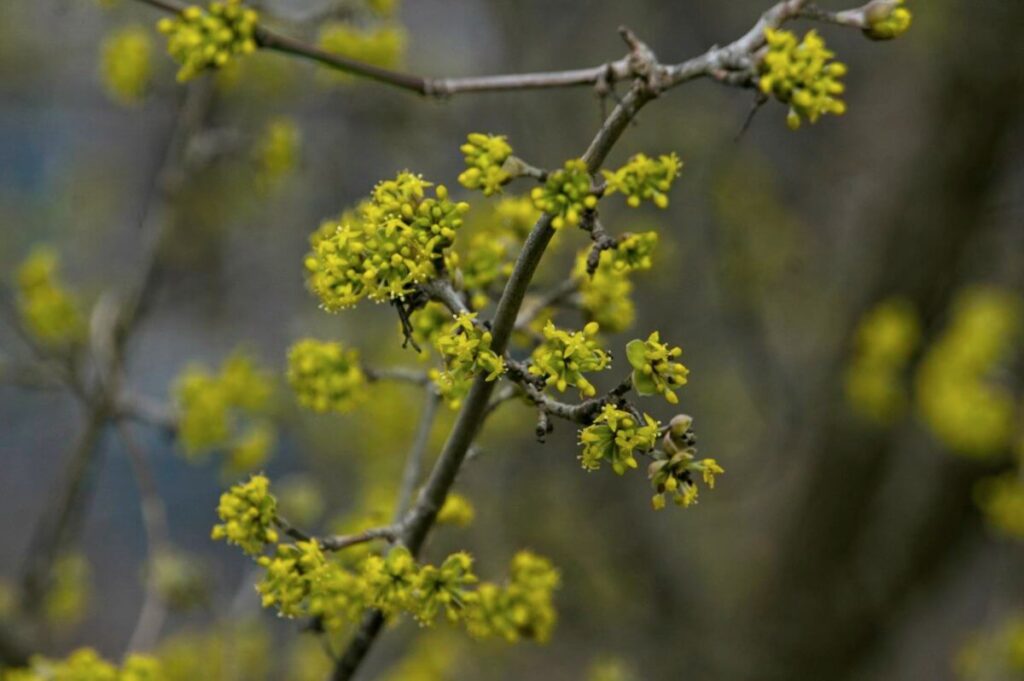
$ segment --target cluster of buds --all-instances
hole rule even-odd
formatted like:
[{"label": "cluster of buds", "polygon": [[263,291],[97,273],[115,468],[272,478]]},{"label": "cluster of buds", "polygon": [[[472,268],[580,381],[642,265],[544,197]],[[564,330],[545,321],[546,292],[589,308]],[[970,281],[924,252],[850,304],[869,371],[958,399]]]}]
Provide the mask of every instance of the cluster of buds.
[{"label": "cluster of buds", "polygon": [[581,430],[579,436],[582,449],[580,456],[583,467],[588,470],[597,470],[603,462],[608,462],[616,473],[621,475],[629,469],[638,467],[634,454],[638,452],[648,452],[654,448],[657,443],[659,428],[658,422],[646,414],[642,415],[642,422],[632,413],[609,404],[604,406],[592,424]]},{"label": "cluster of buds", "polygon": [[379,183],[368,200],[359,205],[358,214],[349,214],[331,230],[319,229],[313,252],[306,259],[309,285],[320,298],[325,309],[333,311],[352,306],[364,297],[377,301],[401,300],[412,291],[413,286],[434,276],[463,221],[468,204],[452,202],[444,185],[437,186],[432,197],[426,196],[426,190],[433,185],[412,173],[402,172],[395,179]]},{"label": "cluster of buds", "polygon": [[693,418],[686,415],[678,415],[671,420],[662,442],[662,447],[653,454],[653,460],[648,469],[648,475],[656,493],[652,499],[652,505],[657,510],[664,508],[666,495],[671,495],[677,506],[688,507],[698,502],[698,489],[694,480],[694,475],[699,475],[710,490],[714,488],[716,475],[724,473],[724,469],[712,458],[697,460],[696,437],[692,429]]},{"label": "cluster of buds", "polygon": [[678,347],[671,348],[666,344],[660,342],[659,331],[653,331],[646,341],[636,339],[627,344],[626,349],[627,359],[633,368],[632,383],[640,395],[662,394],[670,404],[678,404],[678,397],[673,390],[687,383],[688,370],[684,365],[673,360],[682,354],[682,350]]},{"label": "cluster of buds", "polygon": [[245,553],[256,556],[261,553],[267,544],[277,543],[279,536],[277,530],[273,527],[276,517],[277,504],[275,497],[269,492],[269,481],[264,475],[253,475],[248,482],[235,485],[221,496],[217,511],[222,523],[214,526],[211,536],[215,540],[223,540],[230,544],[238,545]]},{"label": "cluster of buds", "polygon": [[904,6],[905,0],[874,0],[865,10],[866,25],[863,30],[865,35],[874,40],[889,40],[897,38],[904,34],[910,27],[913,18],[911,11]]},{"label": "cluster of buds", "polygon": [[359,362],[358,351],[351,349],[347,350],[338,343],[306,339],[295,343],[289,351],[287,377],[300,404],[316,412],[335,411],[341,413],[350,411],[359,404],[364,394],[366,378]]},{"label": "cluster of buds", "polygon": [[595,322],[588,323],[581,332],[571,332],[556,328],[549,320],[543,330],[544,341],[534,350],[529,373],[542,377],[547,385],[553,386],[563,393],[569,385],[577,387],[582,395],[589,397],[596,393],[596,388],[585,378],[584,373],[602,370],[610,366],[611,359],[609,354],[601,348],[596,338],[600,326]]},{"label": "cluster of buds", "polygon": [[663,155],[656,159],[650,158],[644,154],[640,153],[633,156],[625,165],[614,171],[603,171],[609,195],[617,192],[626,196],[627,204],[634,208],[639,207],[643,200],[650,200],[659,208],[667,208],[669,202],[668,193],[679,174],[683,164],[675,153]]},{"label": "cluster of buds", "polygon": [[473,378],[478,374],[484,374],[487,381],[497,380],[505,371],[504,359],[491,349],[492,333],[478,326],[475,321],[476,314],[464,313],[458,316],[450,327],[449,332],[438,337],[436,346],[445,363],[445,371],[432,373],[439,391],[453,407],[458,406]]},{"label": "cluster of buds", "polygon": [[584,161],[577,159],[567,161],[563,168],[549,173],[543,185],[532,190],[531,197],[537,209],[553,216],[552,227],[557,230],[567,226],[573,227],[579,224],[583,213],[596,207],[598,199],[592,191],[591,178]]},{"label": "cluster of buds", "polygon": [[224,67],[233,56],[253,53],[256,49],[255,31],[259,18],[257,12],[243,5],[240,0],[225,0],[221,2],[212,2],[207,10],[197,6],[188,6],[175,18],[163,18],[158,24],[158,30],[168,37],[168,52],[181,65],[176,78],[181,82],[192,79],[207,69]]},{"label": "cluster of buds", "polygon": [[116,30],[104,40],[101,57],[101,74],[103,83],[109,95],[117,102],[127,105],[134,105],[142,100],[148,88],[152,73],[151,59],[153,48],[149,32],[142,26],[132,25]]},{"label": "cluster of buds", "polygon": [[513,177],[505,168],[505,164],[512,154],[512,149],[505,137],[472,132],[460,149],[464,155],[467,169],[459,175],[458,180],[461,185],[469,189],[480,189],[486,197],[496,193]]},{"label": "cluster of buds", "polygon": [[839,79],[846,74],[848,68],[843,64],[832,60],[835,54],[826,48],[824,40],[813,30],[807,33],[801,42],[792,31],[765,29],[768,48],[760,65],[759,89],[766,95],[772,95],[781,102],[790,106],[786,122],[792,130],[799,128],[804,118],[814,124],[823,114],[842,115],[846,110],[845,104],[839,97],[844,91],[844,85]]}]

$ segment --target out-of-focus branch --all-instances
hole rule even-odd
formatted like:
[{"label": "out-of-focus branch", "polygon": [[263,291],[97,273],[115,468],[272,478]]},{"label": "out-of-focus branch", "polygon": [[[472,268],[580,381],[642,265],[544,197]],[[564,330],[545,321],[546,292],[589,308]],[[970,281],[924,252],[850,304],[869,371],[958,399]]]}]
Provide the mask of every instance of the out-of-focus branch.
[{"label": "out-of-focus branch", "polygon": [[423,462],[440,401],[440,396],[432,389],[427,388],[426,397],[413,443],[407,457],[396,505],[394,522],[400,522],[406,511],[413,493],[419,480]]},{"label": "out-of-focus branch", "polygon": [[144,451],[135,438],[127,423],[118,422],[117,430],[131,465],[140,497],[140,504],[147,541],[148,566],[144,601],[127,647],[128,651],[147,651],[156,641],[167,615],[167,607],[158,587],[155,566],[158,557],[170,548],[166,509]]},{"label": "out-of-focus branch", "polygon": [[579,280],[575,278],[567,278],[552,288],[533,297],[525,300],[515,324],[515,331],[526,331],[530,325],[544,310],[570,301],[579,289]]},{"label": "out-of-focus branch", "polygon": [[[187,173],[189,142],[201,127],[212,102],[212,84],[205,82],[189,87],[186,91],[140,224],[142,262],[140,270],[119,309],[110,304],[111,298],[102,298],[92,312],[90,349],[95,365],[95,382],[87,386],[81,378],[76,364],[70,361],[66,372],[61,376],[67,386],[79,399],[86,413],[83,429],[60,486],[52,496],[55,501],[46,510],[31,540],[23,567],[21,609],[26,614],[35,613],[48,585],[53,563],[61,548],[69,544],[75,525],[89,497],[91,472],[106,425],[120,416],[124,400],[121,395],[124,348],[153,290],[160,246],[169,221],[169,204],[183,184]],[[36,345],[29,340],[30,347],[37,352]]]},{"label": "out-of-focus branch", "polygon": [[22,571],[20,608],[23,613],[30,614],[37,612],[39,604],[49,586],[52,567],[62,547],[66,546],[75,524],[81,517],[84,504],[88,496],[89,482],[96,453],[105,428],[108,415],[104,409],[92,409],[87,413],[75,447],[63,473],[63,477],[56,491],[48,496],[49,501],[31,539]]}]

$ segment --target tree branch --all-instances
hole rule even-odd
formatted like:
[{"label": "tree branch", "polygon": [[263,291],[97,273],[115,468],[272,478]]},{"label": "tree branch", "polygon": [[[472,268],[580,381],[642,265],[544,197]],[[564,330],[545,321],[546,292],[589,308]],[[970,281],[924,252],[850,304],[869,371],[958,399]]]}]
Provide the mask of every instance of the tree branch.
[{"label": "tree branch", "polygon": [[[643,106],[665,89],[702,75],[710,75],[724,65],[752,70],[753,52],[763,45],[765,28],[779,25],[797,14],[808,0],[785,0],[766,12],[747,34],[724,48],[714,48],[703,55],[676,67],[662,67],[649,49],[627,30],[621,32],[631,48],[630,58],[631,72],[638,76],[630,90],[605,121],[582,157],[591,173],[598,170],[616,142]],[[414,555],[418,554],[454,481],[486,413],[495,384],[481,375],[476,377],[459,413],[455,424],[427,482],[405,520],[401,540]],[[521,309],[529,284],[553,235],[552,214],[543,214],[528,236],[497,305],[492,327],[492,349],[499,354],[504,354]],[[359,628],[332,672],[331,681],[348,681],[356,672],[382,628],[384,618],[379,612],[366,613]]]},{"label": "tree branch", "polygon": [[167,606],[158,588],[154,566],[158,557],[170,547],[166,508],[143,450],[131,432],[129,427],[124,421],[117,423],[117,432],[123,444],[132,468],[139,494],[144,528],[146,533],[148,565],[144,600],[127,647],[127,651],[142,651],[150,649],[156,641],[167,615]]},{"label": "tree branch", "polygon": [[[764,29],[776,27],[797,16],[847,25],[855,25],[834,20],[839,16],[864,11],[851,9],[846,13],[803,12],[809,0],[784,0],[765,13],[754,27],[740,39],[722,48],[715,47],[699,57],[674,65],[663,65],[657,62],[649,48],[638,50],[631,44],[631,51],[623,58],[595,66],[561,71],[457,77],[426,77],[384,68],[329,52],[261,26],[256,27],[255,39],[259,47],[315,62],[327,67],[425,96],[440,98],[463,94],[590,86],[603,89],[616,82],[642,78],[656,91],[662,91],[686,81],[701,77],[712,77],[724,83],[744,87],[751,86],[754,53],[764,45]],[[180,13],[185,7],[173,0],[136,0],[169,13]]]}]

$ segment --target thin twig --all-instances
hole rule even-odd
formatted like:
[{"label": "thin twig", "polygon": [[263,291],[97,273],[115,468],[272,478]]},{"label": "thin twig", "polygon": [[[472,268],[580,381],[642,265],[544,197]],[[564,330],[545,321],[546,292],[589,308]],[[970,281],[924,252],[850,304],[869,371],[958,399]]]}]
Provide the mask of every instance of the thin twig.
[{"label": "thin twig", "polygon": [[29,614],[37,612],[40,601],[49,588],[52,567],[60,551],[68,547],[68,538],[74,534],[75,525],[80,524],[88,494],[94,461],[107,419],[107,413],[101,409],[93,409],[86,414],[81,432],[70,459],[63,471],[63,478],[56,491],[48,496],[49,502],[33,533],[23,567],[21,580],[22,592],[20,605],[22,612]]},{"label": "thin twig", "polygon": [[350,535],[333,535],[318,537],[305,532],[292,524],[285,518],[279,515],[274,518],[275,524],[289,537],[297,541],[316,541],[322,549],[329,551],[338,551],[352,546],[377,540],[396,541],[400,534],[403,526],[399,523],[386,526],[373,528]]},{"label": "thin twig", "polygon": [[158,587],[155,565],[160,555],[168,551],[170,544],[166,508],[143,450],[125,422],[118,422],[117,430],[130,462],[139,492],[143,523],[146,534],[148,563],[145,594],[142,606],[126,651],[146,651],[155,644],[167,615],[167,605]]}]

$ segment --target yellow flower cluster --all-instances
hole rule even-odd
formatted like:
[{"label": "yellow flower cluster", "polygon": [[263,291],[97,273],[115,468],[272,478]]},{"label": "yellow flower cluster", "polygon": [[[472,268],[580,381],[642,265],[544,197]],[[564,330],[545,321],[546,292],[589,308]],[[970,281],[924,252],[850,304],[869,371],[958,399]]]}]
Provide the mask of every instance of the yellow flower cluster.
[{"label": "yellow flower cluster", "polygon": [[290,475],[283,480],[276,484],[278,504],[280,510],[288,520],[302,526],[310,526],[319,520],[325,510],[325,501],[320,486],[314,476],[300,473]]},{"label": "yellow flower cluster", "polygon": [[379,16],[385,18],[389,18],[396,14],[398,6],[398,0],[364,0],[370,11]]},{"label": "yellow flower cluster", "polygon": [[410,319],[413,340],[423,348],[423,356],[427,356],[429,348],[435,347],[437,341],[449,327],[452,321],[452,315],[444,305],[435,301],[431,301],[411,314]]},{"label": "yellow flower cluster", "polygon": [[918,410],[926,425],[951,449],[966,455],[988,456],[1010,446],[1015,426],[1016,406],[1012,389],[991,379],[991,375],[1017,350],[1022,326],[1022,302],[1015,294],[998,288],[978,286],[963,291],[953,303],[950,322],[942,335],[928,350],[918,369],[916,377],[916,397]]},{"label": "yellow flower cluster", "polygon": [[496,227],[521,242],[525,239],[541,215],[532,199],[526,196],[518,197],[504,197],[493,206],[493,215],[489,219]]},{"label": "yellow flower cluster", "polygon": [[480,133],[471,133],[460,149],[464,155],[467,169],[459,175],[458,180],[461,185],[469,189],[480,189],[486,197],[501,191],[502,186],[511,180],[511,175],[503,166],[512,154],[512,148],[504,136],[487,135]]},{"label": "yellow flower cluster", "polygon": [[646,453],[653,449],[657,442],[659,431],[658,421],[643,413],[643,423],[639,423],[636,416],[629,412],[608,404],[602,410],[593,423],[580,431],[579,437],[582,450],[580,457],[583,467],[588,470],[598,470],[603,462],[608,462],[617,474],[622,475],[628,469],[637,467],[634,452]]},{"label": "yellow flower cluster", "polygon": [[277,186],[298,167],[302,139],[301,130],[291,118],[279,117],[269,122],[259,137],[253,150],[253,157],[260,185],[267,189],[271,189]]},{"label": "yellow flower cluster", "polygon": [[260,554],[268,543],[276,543],[280,537],[274,526],[277,508],[276,498],[269,492],[269,481],[264,475],[253,475],[247,482],[234,485],[230,490],[221,495],[217,511],[222,523],[214,526],[211,535],[214,540],[223,540],[230,544],[238,545],[245,553],[254,556]]},{"label": "yellow flower cluster", "polygon": [[588,672],[587,681],[639,681],[639,677],[634,672],[623,660],[616,658],[610,658],[605,657],[597,659],[593,662]]},{"label": "yellow flower cluster", "polygon": [[[318,44],[324,51],[353,59],[382,68],[398,68],[402,63],[407,42],[405,31],[398,26],[388,25],[381,25],[368,28],[360,28],[345,22],[336,21],[325,24],[319,33]],[[353,76],[340,72],[332,72],[331,77],[342,82],[353,82]]]},{"label": "yellow flower cluster", "polygon": [[573,273],[573,277],[578,283],[581,305],[589,320],[597,323],[603,328],[612,333],[625,330],[632,326],[636,316],[635,307],[632,298],[633,284],[627,275],[616,270],[613,252],[608,250],[601,253],[598,266],[592,275],[587,273],[587,263],[590,249],[588,248],[579,253]]},{"label": "yellow flower cluster", "polygon": [[139,103],[143,98],[148,88],[152,74],[152,40],[148,31],[143,26],[131,25],[119,29],[113,32],[104,39],[101,49],[101,64],[100,73],[103,85],[111,98],[121,104],[132,105]]},{"label": "yellow flower cluster", "polygon": [[517,251],[517,243],[503,238],[490,231],[474,233],[469,239],[464,255],[457,257],[458,269],[462,276],[462,284],[467,290],[475,292],[484,292],[489,290],[492,284],[511,274],[513,263],[512,258]]},{"label": "yellow flower cluster", "polygon": [[512,562],[509,580],[505,585],[483,584],[476,591],[473,606],[466,614],[467,628],[472,635],[479,637],[501,637],[510,643],[524,638],[544,643],[549,639],[556,621],[556,614],[552,602],[553,591],[560,585],[560,576],[548,560],[527,551],[522,551],[515,556]]},{"label": "yellow flower cluster", "polygon": [[587,272],[590,248],[582,250],[577,256],[572,277],[577,281],[581,305],[589,320],[596,322],[605,330],[613,333],[625,330],[632,326],[635,318],[635,307],[632,300],[633,284],[629,277],[632,272],[644,271],[651,268],[653,254],[658,241],[658,234],[654,231],[638,234],[624,234],[615,248],[602,251],[599,257],[597,269],[591,274]]},{"label": "yellow flower cluster", "polygon": [[205,628],[186,627],[180,628],[162,641],[155,654],[161,665],[163,673],[159,681],[194,681],[200,679],[224,681],[253,681],[266,678],[268,669],[272,668],[272,657],[277,651],[265,624],[251,618],[233,618]]},{"label": "yellow flower cluster", "polygon": [[636,271],[645,271],[650,269],[653,264],[652,257],[658,243],[659,237],[657,232],[651,231],[639,234],[627,233],[620,238],[615,248],[603,252],[609,254],[611,268],[616,272],[624,274]]},{"label": "yellow flower cluster", "polygon": [[228,456],[226,463],[229,471],[237,472],[256,468],[264,462],[273,443],[274,430],[264,418],[272,395],[271,378],[259,369],[247,355],[236,351],[224,362],[218,374],[212,374],[198,366],[189,367],[176,380],[173,390],[173,397],[179,411],[178,436],[187,457],[194,458],[215,449],[226,448]]},{"label": "yellow flower cluster", "polygon": [[678,177],[683,164],[675,153],[663,155],[656,159],[650,158],[641,152],[633,156],[625,165],[614,171],[603,170],[603,174],[606,181],[607,194],[620,193],[626,196],[627,204],[636,209],[644,199],[651,201],[659,208],[667,208],[669,202],[668,193],[674,181]]},{"label": "yellow flower cluster", "polygon": [[259,18],[257,12],[243,5],[241,0],[223,0],[210,3],[208,10],[194,5],[184,9],[178,17],[160,19],[157,29],[168,37],[168,53],[181,65],[177,75],[178,82],[184,82],[195,77],[207,69],[223,67],[233,56],[253,53],[256,49],[255,31]]},{"label": "yellow flower cluster", "polygon": [[75,299],[60,280],[57,273],[58,257],[52,249],[45,247],[36,247],[19,267],[16,273],[18,311],[26,331],[38,342],[49,347],[65,347],[84,340],[87,330],[86,323]]},{"label": "yellow flower cluster", "polygon": [[88,561],[82,553],[64,553],[54,563],[49,586],[43,604],[43,610],[46,614],[46,618],[52,626],[67,629],[81,622],[89,607],[90,585],[92,574]]},{"label": "yellow flower cluster", "polygon": [[901,299],[889,299],[881,303],[868,312],[860,322],[856,331],[854,355],[846,371],[844,386],[847,400],[855,411],[864,418],[881,425],[890,424],[901,415],[908,401],[903,381],[903,374],[920,341],[921,329],[916,313],[909,302]]},{"label": "yellow flower cluster", "polygon": [[528,197],[506,197],[494,204],[485,204],[482,210],[475,210],[467,216],[468,239],[463,241],[457,253],[451,250],[448,265],[451,271],[457,270],[462,286],[471,293],[473,306],[478,309],[486,305],[488,293],[492,293],[496,283],[499,288],[511,273],[515,259],[521,249],[523,241],[540,215]]},{"label": "yellow flower cluster", "polygon": [[571,332],[556,328],[552,322],[548,321],[543,330],[544,341],[534,350],[529,370],[531,374],[543,377],[547,385],[553,386],[563,393],[569,385],[577,387],[583,396],[590,397],[596,393],[596,388],[585,378],[584,373],[604,370],[610,366],[611,359],[608,353],[600,347],[596,337],[600,327],[596,322],[589,322],[581,332]]},{"label": "yellow flower cluster", "polygon": [[698,460],[692,430],[692,417],[680,415],[673,418],[662,442],[662,448],[655,451],[652,456],[653,460],[648,469],[648,475],[655,490],[655,494],[652,498],[652,506],[656,511],[665,508],[665,495],[671,495],[676,505],[686,507],[696,504],[698,499],[698,489],[693,477],[699,474],[710,490],[714,488],[717,475],[724,473],[724,469],[713,459],[707,458]]},{"label": "yellow flower cluster", "polygon": [[633,386],[640,395],[662,394],[670,404],[677,404],[679,399],[673,390],[687,383],[688,369],[682,364],[673,360],[683,353],[679,347],[670,348],[667,344],[660,343],[659,331],[653,331],[646,341],[635,339],[629,342],[626,347],[627,358],[633,369],[632,376]]},{"label": "yellow flower cluster", "polygon": [[304,339],[294,344],[288,354],[287,378],[300,404],[319,413],[334,411],[341,413],[352,411],[365,397],[366,377],[359,362],[358,351],[354,349],[347,350],[339,343]]},{"label": "yellow flower cluster", "polygon": [[549,173],[544,185],[533,189],[530,195],[537,210],[553,215],[552,226],[556,230],[567,226],[573,227],[579,224],[583,212],[597,206],[597,197],[592,193],[591,178],[584,161],[577,159],[567,161],[562,168]]},{"label": "yellow flower cluster", "polygon": [[991,679],[1019,679],[1024,672],[1024,613],[1015,613],[992,630],[974,636],[959,652],[956,659],[957,676],[963,681],[987,681]]},{"label": "yellow flower cluster", "polygon": [[[213,528],[212,537],[237,545],[265,570],[257,587],[264,607],[273,607],[284,617],[317,617],[330,632],[356,621],[362,612],[373,607],[390,616],[410,614],[423,624],[430,625],[441,615],[451,622],[462,622],[477,636],[498,635],[511,641],[520,638],[547,639],[555,620],[551,597],[560,579],[547,560],[523,551],[513,559],[507,584],[500,586],[486,582],[478,586],[470,555],[461,552],[450,555],[438,566],[418,563],[404,546],[394,546],[385,555],[354,550],[338,556],[327,555],[315,540],[282,543],[274,526],[278,506],[265,477],[260,474],[224,493],[217,511],[222,522]],[[465,508],[444,513],[466,516]],[[272,552],[264,553],[268,545],[274,545]]]},{"label": "yellow flower cluster", "polygon": [[446,369],[442,372],[432,372],[432,376],[440,392],[453,408],[457,408],[465,394],[473,378],[478,374],[484,374],[487,381],[494,381],[505,372],[505,360],[491,349],[492,333],[478,326],[475,321],[476,315],[472,313],[462,313],[455,318],[447,333],[441,335],[436,342],[436,347],[444,362]]},{"label": "yellow flower cluster", "polygon": [[904,0],[888,0],[887,2],[875,3],[868,7],[866,15],[867,25],[864,29],[864,34],[875,40],[890,40],[902,36],[910,27],[913,18],[911,11],[904,6]]},{"label": "yellow flower cluster", "polygon": [[447,189],[442,185],[436,186],[435,197],[426,197],[426,189],[432,185],[410,172],[402,172],[394,180],[384,181],[376,186],[369,200],[359,205],[358,214],[336,225],[334,231],[318,229],[313,252],[305,259],[309,283],[327,311],[333,311],[352,306],[365,297],[378,301],[398,299],[411,292],[414,285],[437,274],[436,265],[443,262],[445,251],[451,247],[457,230],[461,227],[468,204],[449,201]]},{"label": "yellow flower cluster", "polygon": [[159,662],[153,658],[141,655],[128,655],[120,669],[102,658],[96,651],[90,648],[79,648],[62,660],[57,660],[36,656],[31,659],[27,668],[10,670],[3,672],[2,681],[162,681],[164,677]]},{"label": "yellow flower cluster", "polygon": [[770,29],[764,31],[769,48],[760,66],[759,87],[764,94],[773,96],[790,107],[786,122],[792,130],[799,128],[804,118],[814,124],[824,114],[842,115],[846,109],[845,103],[838,97],[846,89],[839,79],[846,74],[847,68],[843,63],[832,61],[835,54],[826,48],[824,40],[813,30],[807,33],[801,42],[791,31]]},{"label": "yellow flower cluster", "polygon": [[1020,471],[1014,471],[983,480],[976,486],[975,497],[979,506],[992,526],[1006,535],[1024,540],[1024,482]]},{"label": "yellow flower cluster", "polygon": [[546,560],[523,551],[513,559],[508,583],[502,587],[488,582],[478,586],[472,558],[464,552],[452,553],[438,566],[417,563],[406,548],[397,545],[384,555],[370,554],[348,564],[325,554],[315,541],[301,541],[294,544],[278,544],[274,556],[260,556],[257,561],[266,571],[257,587],[264,607],[273,607],[284,617],[318,617],[329,631],[334,631],[357,619],[364,609],[375,608],[390,616],[409,614],[425,625],[432,625],[442,614],[448,622],[464,622],[473,634],[479,636],[497,635],[513,641],[521,637],[545,640],[549,634],[555,618],[551,600],[559,576]]},{"label": "yellow flower cluster", "polygon": [[[409,651],[394,665],[386,673],[379,681],[445,681],[454,678],[465,644],[452,631],[438,628],[428,632],[420,633],[411,644]],[[326,670],[315,677],[311,677],[310,681],[320,681],[327,674]]]},{"label": "yellow flower cluster", "polygon": [[426,625],[431,625],[442,612],[451,623],[461,619],[464,602],[474,599],[467,589],[477,582],[477,578],[472,571],[473,560],[466,552],[458,552],[448,556],[439,567],[428,565],[422,566],[416,575],[413,591],[414,605],[413,613],[417,620]]},{"label": "yellow flower cluster", "polygon": [[438,513],[436,521],[440,524],[448,524],[460,527],[465,527],[471,524],[475,518],[475,510],[471,502],[463,495],[456,492],[450,492]]},{"label": "yellow flower cluster", "polygon": [[275,607],[281,616],[293,618],[306,615],[305,602],[323,578],[328,562],[317,541],[298,541],[294,544],[279,544],[273,557],[264,555],[258,557],[257,563],[265,569],[265,574],[257,586],[257,590],[261,595],[261,603],[264,608]]},{"label": "yellow flower cluster", "polygon": [[208,602],[208,595],[206,576],[202,563],[190,554],[171,549],[163,549],[158,551],[147,566],[147,576],[151,581],[164,603],[174,610],[183,611]]}]

